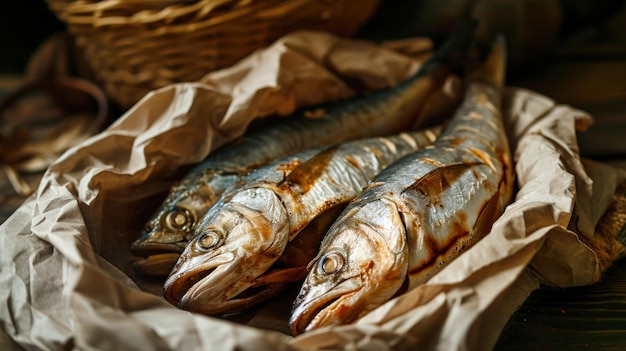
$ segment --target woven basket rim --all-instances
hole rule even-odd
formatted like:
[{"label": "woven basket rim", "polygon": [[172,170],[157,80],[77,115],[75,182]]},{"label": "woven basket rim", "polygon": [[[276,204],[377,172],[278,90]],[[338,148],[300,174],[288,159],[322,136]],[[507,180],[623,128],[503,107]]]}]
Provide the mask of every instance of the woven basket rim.
[{"label": "woven basket rim", "polygon": [[94,76],[103,86],[110,97],[124,107],[128,107],[149,91],[175,82],[195,80],[210,71],[231,65],[246,55],[287,33],[296,30],[325,30],[340,35],[352,36],[358,28],[375,10],[382,0],[369,0],[358,2],[347,0],[45,0],[53,13],[67,25],[67,30],[74,38]]},{"label": "woven basket rim", "polygon": [[94,27],[166,24],[171,28],[178,26],[180,31],[196,30],[201,22],[203,27],[212,27],[247,16],[253,15],[260,18],[276,18],[294,9],[316,0],[290,0],[280,1],[238,0],[198,0],[187,5],[180,5],[186,0],[168,0],[167,3],[176,3],[156,9],[138,7],[132,10],[128,10],[129,15],[124,15],[114,12],[118,9],[128,9],[131,3],[137,4],[154,3],[154,0],[79,0],[68,3],[67,0],[46,0],[58,17],[71,26],[90,26]]}]

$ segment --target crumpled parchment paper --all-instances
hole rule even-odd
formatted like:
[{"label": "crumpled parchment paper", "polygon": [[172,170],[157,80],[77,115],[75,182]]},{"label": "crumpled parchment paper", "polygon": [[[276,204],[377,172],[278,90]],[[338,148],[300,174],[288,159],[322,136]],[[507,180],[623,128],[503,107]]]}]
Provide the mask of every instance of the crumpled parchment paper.
[{"label": "crumpled parchment paper", "polygon": [[[264,326],[272,325],[271,321],[252,318],[247,325],[179,310],[160,297],[159,286],[133,276],[129,247],[147,219],[182,172],[220,146],[243,133],[253,120],[273,115],[287,116],[294,108],[397,84],[415,70],[431,47],[429,40],[419,39],[389,46],[338,38],[321,32],[299,32],[286,36],[267,49],[256,52],[233,67],[206,75],[201,81],[168,86],[147,95],[106,130],[64,153],[45,173],[37,190],[0,228],[0,330],[0,346],[9,348],[103,350],[133,349],[150,350],[208,350],[219,346],[219,350],[402,349],[415,348],[439,350],[491,349],[510,315],[540,283],[561,286],[582,285],[598,281],[600,274],[595,253],[578,239],[583,235],[593,240],[594,228],[618,183],[624,180],[624,173],[609,167],[589,178],[588,167],[603,166],[580,161],[575,134],[592,124],[591,116],[574,108],[561,105],[530,90],[508,88],[503,111],[515,160],[519,188],[515,200],[495,224],[490,234],[448,266],[426,284],[391,301],[351,325],[316,330],[294,338]],[[290,307],[291,300],[270,302],[284,306]]]}]

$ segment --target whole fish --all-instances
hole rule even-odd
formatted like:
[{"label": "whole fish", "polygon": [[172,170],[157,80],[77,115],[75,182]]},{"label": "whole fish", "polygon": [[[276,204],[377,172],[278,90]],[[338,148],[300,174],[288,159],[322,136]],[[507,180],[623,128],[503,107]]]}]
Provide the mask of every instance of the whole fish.
[{"label": "whole fish", "polygon": [[341,101],[333,102],[302,110],[289,117],[250,133],[211,154],[187,174],[172,188],[164,201],[149,220],[140,236],[130,247],[135,256],[145,258],[135,261],[135,269],[140,275],[162,275],[167,273],[192,236],[199,221],[225,189],[255,168],[259,166],[302,149],[368,137],[388,135],[417,128],[415,118],[430,95],[439,90],[450,73],[460,65],[460,60],[472,40],[473,30],[465,30],[452,37],[411,77],[396,87]]},{"label": "whole fish", "polygon": [[406,156],[383,171],[349,204],[330,228],[321,245],[319,253],[309,265],[310,270],[295,301],[289,323],[293,335],[324,326],[350,323],[382,304],[394,296],[425,282],[461,253],[490,231],[491,226],[511,200],[513,191],[513,177],[510,151],[500,112],[501,89],[504,83],[505,49],[504,43],[502,39],[494,43],[487,58],[467,73],[464,99],[447,126],[433,145]]},{"label": "whole fish", "polygon": [[[392,136],[364,139],[331,146],[293,168],[291,160],[268,167],[261,167],[244,178],[242,186],[227,190],[202,220],[196,231],[197,236],[189,242],[164,285],[164,295],[167,300],[183,309],[209,314],[236,312],[276,295],[289,283],[302,280],[306,273],[306,265],[316,254],[322,237],[343,206],[356,196],[369,181],[387,166],[401,157],[433,142],[438,134],[440,127]],[[310,227],[315,218],[316,224]]]}]

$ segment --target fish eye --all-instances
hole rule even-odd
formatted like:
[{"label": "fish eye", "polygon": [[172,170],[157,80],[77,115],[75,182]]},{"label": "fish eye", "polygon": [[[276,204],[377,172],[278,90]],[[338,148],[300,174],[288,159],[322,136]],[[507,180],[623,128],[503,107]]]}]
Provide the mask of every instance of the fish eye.
[{"label": "fish eye", "polygon": [[190,230],[193,224],[194,220],[192,213],[188,209],[176,208],[168,213],[166,217],[166,222],[169,227],[173,229],[182,230]]},{"label": "fish eye", "polygon": [[196,243],[198,249],[205,251],[210,250],[216,247],[221,243],[222,239],[221,234],[215,231],[209,230],[204,232],[198,236]]},{"label": "fish eye", "polygon": [[345,262],[344,256],[337,252],[332,252],[324,255],[320,261],[319,265],[319,269],[325,274],[332,274],[338,272],[343,266]]}]

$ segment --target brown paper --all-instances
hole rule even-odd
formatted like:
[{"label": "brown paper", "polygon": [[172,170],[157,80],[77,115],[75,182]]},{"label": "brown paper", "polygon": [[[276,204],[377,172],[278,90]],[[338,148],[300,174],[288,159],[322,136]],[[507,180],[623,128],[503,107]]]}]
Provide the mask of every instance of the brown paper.
[{"label": "brown paper", "polygon": [[[131,270],[129,247],[170,186],[188,166],[198,162],[216,148],[243,133],[253,120],[276,114],[287,116],[294,108],[398,83],[419,67],[420,60],[375,44],[342,39],[322,33],[300,32],[285,37],[267,49],[257,52],[231,68],[206,75],[200,82],[173,85],[150,93],[106,130],[64,153],[46,172],[38,189],[0,228],[0,326],[4,333],[23,348],[99,350],[137,349],[148,350],[219,350],[402,349],[490,349],[513,311],[539,283],[567,286],[593,283],[600,276],[594,253],[578,239],[580,235],[590,236],[600,214],[596,207],[605,208],[617,184],[625,175],[608,166],[580,161],[574,132],[592,123],[589,115],[524,89],[508,89],[504,114],[515,155],[519,192],[490,234],[422,286],[383,305],[354,324],[309,332],[295,338],[268,329],[279,330],[285,320],[273,320],[271,309],[277,305],[287,310],[292,301],[274,301],[245,325],[179,310],[160,297],[160,285],[142,281]],[[0,346],[15,346],[0,333]],[[590,207],[589,198],[603,202]],[[601,172],[586,172],[595,167],[604,167]],[[572,218],[579,218],[577,226],[571,226]]]}]

